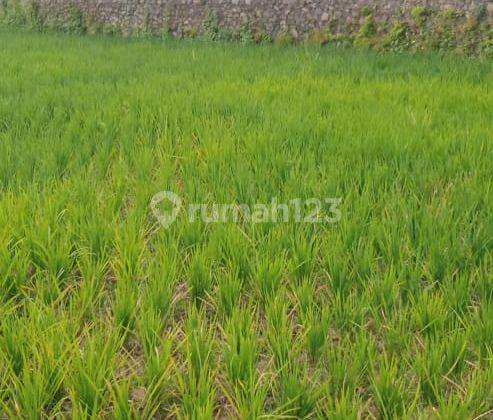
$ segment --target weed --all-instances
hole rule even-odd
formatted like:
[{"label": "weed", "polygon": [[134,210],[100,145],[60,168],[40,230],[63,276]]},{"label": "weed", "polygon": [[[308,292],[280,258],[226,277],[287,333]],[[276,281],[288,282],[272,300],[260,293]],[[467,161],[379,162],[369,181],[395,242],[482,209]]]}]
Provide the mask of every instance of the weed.
[{"label": "weed", "polygon": [[285,31],[281,31],[275,36],[274,43],[281,46],[285,46],[290,45],[294,43],[294,39],[292,35],[289,32]]},{"label": "weed", "polygon": [[209,40],[214,41],[219,40],[220,32],[219,22],[217,16],[213,12],[209,11],[203,23],[203,28],[205,35]]}]

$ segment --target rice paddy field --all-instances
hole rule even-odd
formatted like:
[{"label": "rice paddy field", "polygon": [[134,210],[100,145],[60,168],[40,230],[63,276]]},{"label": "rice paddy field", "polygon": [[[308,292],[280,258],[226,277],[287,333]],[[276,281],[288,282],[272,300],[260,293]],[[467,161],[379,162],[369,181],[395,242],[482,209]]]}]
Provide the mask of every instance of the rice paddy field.
[{"label": "rice paddy field", "polygon": [[[137,40],[1,31],[0,36],[0,406],[1,418],[161,418],[206,419],[212,418],[471,419],[493,418],[493,62],[432,55],[379,55],[368,51],[308,47],[250,46],[192,41]],[[182,211],[170,226],[162,226],[151,203],[159,191],[174,191],[186,205],[197,203],[253,204],[340,197],[338,223],[274,222],[190,220]]]}]

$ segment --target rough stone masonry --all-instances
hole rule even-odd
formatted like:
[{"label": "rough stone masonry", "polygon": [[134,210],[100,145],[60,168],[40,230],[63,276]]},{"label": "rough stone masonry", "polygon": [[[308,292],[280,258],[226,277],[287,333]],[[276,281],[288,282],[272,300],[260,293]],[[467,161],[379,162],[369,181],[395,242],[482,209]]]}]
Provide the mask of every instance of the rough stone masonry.
[{"label": "rough stone masonry", "polygon": [[103,25],[113,25],[120,28],[136,28],[148,25],[153,28],[165,28],[175,35],[188,35],[201,32],[205,20],[211,15],[215,17],[220,27],[237,31],[243,24],[247,23],[257,30],[273,36],[280,33],[288,33],[297,39],[315,29],[331,27],[336,31],[341,28],[350,28],[360,20],[362,11],[366,8],[372,10],[377,20],[389,20],[399,17],[417,6],[423,6],[437,10],[453,8],[467,14],[475,13],[481,8],[491,17],[493,13],[493,0],[314,0],[40,0],[40,12],[49,20],[62,16],[75,6],[95,23]]}]

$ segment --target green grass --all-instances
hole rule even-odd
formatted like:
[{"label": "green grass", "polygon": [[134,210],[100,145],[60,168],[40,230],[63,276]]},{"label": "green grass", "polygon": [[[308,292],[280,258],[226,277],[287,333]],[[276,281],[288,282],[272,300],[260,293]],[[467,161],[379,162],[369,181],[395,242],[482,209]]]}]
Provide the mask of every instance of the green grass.
[{"label": "green grass", "polygon": [[[492,62],[442,58],[435,56],[379,55],[366,51],[122,39],[0,32],[0,411],[11,417],[136,418],[286,417],[353,418],[475,418],[493,409],[493,85]],[[273,223],[266,224],[189,222],[182,214],[169,229],[160,228],[149,207],[154,193],[173,189],[187,203],[252,203],[315,197],[342,197],[339,224]]]}]

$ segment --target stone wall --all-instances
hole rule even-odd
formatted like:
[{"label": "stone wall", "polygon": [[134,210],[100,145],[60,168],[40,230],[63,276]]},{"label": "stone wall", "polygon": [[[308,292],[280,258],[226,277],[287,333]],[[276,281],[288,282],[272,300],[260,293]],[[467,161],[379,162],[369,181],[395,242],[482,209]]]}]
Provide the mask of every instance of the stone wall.
[{"label": "stone wall", "polygon": [[363,11],[372,10],[376,20],[383,21],[404,16],[417,5],[435,9],[453,8],[467,14],[477,13],[481,8],[490,18],[493,14],[493,0],[308,0],[39,0],[41,14],[46,21],[60,19],[76,7],[87,19],[96,24],[114,26],[120,28],[167,28],[174,36],[197,34],[203,31],[203,24],[207,17],[214,16],[219,26],[233,30],[238,30],[242,24],[248,23],[254,29],[273,36],[280,33],[288,33],[299,39],[314,29],[331,27],[333,33],[346,31],[361,24]]}]

